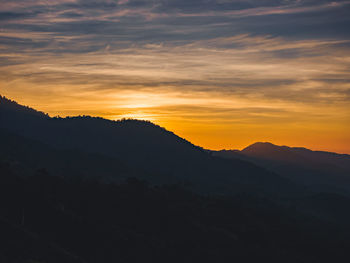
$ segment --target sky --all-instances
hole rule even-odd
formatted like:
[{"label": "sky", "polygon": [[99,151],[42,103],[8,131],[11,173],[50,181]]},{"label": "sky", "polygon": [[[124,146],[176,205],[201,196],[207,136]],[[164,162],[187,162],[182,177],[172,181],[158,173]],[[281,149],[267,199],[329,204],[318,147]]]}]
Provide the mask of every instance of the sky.
[{"label": "sky", "polygon": [[350,1],[305,0],[58,0],[0,0],[0,94],[54,116],[81,115],[99,116],[110,119],[133,118],[149,120],[187,139],[197,145],[210,149],[240,149],[258,141],[268,141],[280,145],[303,146],[311,149],[350,153]]}]

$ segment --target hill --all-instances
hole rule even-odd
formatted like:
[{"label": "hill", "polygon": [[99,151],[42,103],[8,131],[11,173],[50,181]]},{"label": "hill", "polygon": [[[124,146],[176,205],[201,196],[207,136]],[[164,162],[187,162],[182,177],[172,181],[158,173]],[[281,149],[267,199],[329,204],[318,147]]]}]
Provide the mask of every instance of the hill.
[{"label": "hill", "polygon": [[277,173],[297,183],[301,183],[319,191],[328,191],[333,192],[348,193],[350,189],[350,155],[318,151],[313,151],[305,148],[295,147],[279,146],[269,143],[263,143],[259,142],[251,145],[241,151],[235,150],[213,152],[213,155],[228,158],[239,159],[248,161]]},{"label": "hill", "polygon": [[[23,140],[27,140],[22,145],[37,143],[38,146],[32,145],[26,149],[33,152],[26,154],[32,156],[40,155],[51,156],[54,161],[54,154],[65,155],[64,152],[74,152],[75,158],[68,158],[73,164],[90,163],[85,167],[101,167],[99,178],[105,178],[105,170],[110,173],[106,176],[111,179],[111,173],[115,173],[115,179],[120,173],[119,168],[115,169],[111,163],[116,162],[140,172],[134,176],[145,178],[151,183],[161,184],[174,183],[189,185],[198,192],[217,193],[230,193],[250,191],[265,194],[296,192],[296,187],[286,179],[246,161],[238,159],[229,160],[213,156],[207,151],[150,122],[133,120],[112,121],[100,118],[84,116],[61,118],[52,118],[47,115],[16,103],[1,96],[0,101],[0,130],[12,136],[18,136]],[[54,167],[44,167],[50,170],[62,169],[62,164],[52,161]],[[10,145],[17,140],[5,140],[9,148],[17,146]],[[12,155],[13,162],[24,157]],[[36,158],[30,165],[34,166],[41,158]],[[93,169],[83,169],[88,173],[92,173]],[[62,158],[55,158],[61,162],[68,157]],[[101,160],[99,164],[93,165],[97,160]],[[91,158],[91,154],[100,158]],[[21,149],[14,152],[20,154]],[[102,167],[111,167],[106,170]],[[41,149],[39,154],[37,149]]]},{"label": "hill", "polygon": [[54,263],[165,262],[175,263],[180,262],[232,262],[251,263],[259,261],[266,262],[348,262],[350,250],[348,221],[350,217],[347,208],[350,203],[350,199],[337,196],[322,195],[289,200],[287,205],[271,199],[258,197],[251,195],[217,196],[205,196],[196,194],[174,185],[152,187],[134,178],[120,184],[105,184],[75,180],[49,175],[39,172],[31,176],[18,176],[8,163],[0,162],[0,261],[8,263],[39,263],[50,262]]},{"label": "hill", "polygon": [[167,262],[291,262],[349,262],[350,243],[348,183],[346,173],[348,156],[273,145],[268,143],[257,143],[241,151],[207,151],[150,122],[131,120],[113,121],[86,116],[54,118],[1,96],[0,108],[0,261],[8,263],[52,263]]}]

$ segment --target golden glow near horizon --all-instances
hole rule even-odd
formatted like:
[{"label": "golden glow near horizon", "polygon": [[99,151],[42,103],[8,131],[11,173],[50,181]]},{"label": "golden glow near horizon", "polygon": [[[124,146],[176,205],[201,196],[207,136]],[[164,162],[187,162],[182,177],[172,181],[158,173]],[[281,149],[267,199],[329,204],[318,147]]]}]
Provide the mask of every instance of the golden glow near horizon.
[{"label": "golden glow near horizon", "polygon": [[[279,145],[300,146],[320,150],[350,153],[350,38],[328,36],[309,38],[271,35],[265,27],[260,33],[227,31],[231,19],[240,19],[242,25],[251,26],[246,19],[258,19],[262,16],[307,13],[311,7],[259,7],[230,12],[225,11],[190,13],[158,13],[151,9],[134,9],[130,7],[120,10],[120,6],[127,6],[129,1],[118,2],[114,14],[83,9],[64,16],[66,9],[45,14],[38,12],[37,17],[25,16],[17,21],[10,20],[0,23],[0,94],[37,109],[48,113],[52,116],[83,115],[99,116],[110,119],[131,118],[149,120],[204,148],[215,149],[239,149],[257,141],[268,141]],[[186,19],[205,19],[208,14],[212,19],[223,16],[227,20],[210,21],[209,34],[217,29],[223,31],[222,36],[214,34],[204,38],[200,33],[207,29],[198,24],[185,24]],[[144,31],[133,34],[122,31],[121,38],[115,31],[120,23],[132,24],[129,19],[136,16],[145,18],[142,23],[130,27],[131,32],[139,28]],[[31,1],[50,10],[60,5],[60,1]],[[312,10],[335,9],[349,3],[341,0],[338,4],[323,4]],[[89,27],[96,20],[106,24],[105,32],[94,31]],[[18,4],[2,2],[4,11],[21,9]],[[179,19],[184,22],[177,27],[163,25],[164,21]],[[76,28],[76,22],[85,22],[89,30]],[[146,33],[153,34],[153,30],[159,32],[148,41]],[[79,18],[90,11],[95,20],[88,17]],[[77,1],[64,1],[72,6]],[[136,38],[145,33],[145,40]],[[174,34],[168,39],[162,39],[168,34]],[[114,1],[107,1],[111,6]],[[29,30],[27,24],[33,26]]]}]

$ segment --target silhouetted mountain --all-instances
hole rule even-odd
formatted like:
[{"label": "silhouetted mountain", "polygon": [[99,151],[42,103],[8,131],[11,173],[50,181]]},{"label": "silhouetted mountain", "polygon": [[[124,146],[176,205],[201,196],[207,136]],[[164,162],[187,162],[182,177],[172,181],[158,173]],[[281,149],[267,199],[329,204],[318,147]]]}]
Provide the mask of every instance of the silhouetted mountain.
[{"label": "silhouetted mountain", "polygon": [[[292,187],[295,193],[295,186],[285,179],[275,174],[248,162],[237,159],[231,160],[214,157],[209,153],[159,126],[146,121],[129,120],[113,121],[88,116],[61,118],[51,118],[47,115],[20,105],[1,96],[0,101],[0,129],[23,139],[39,142],[45,145],[46,150],[64,155],[64,151],[73,151],[79,163],[93,163],[93,157],[89,159],[86,155],[91,154],[103,156],[102,164],[117,174],[112,165],[105,163],[106,158],[124,163],[126,167],[132,167],[137,171],[143,170],[142,177],[146,174],[150,183],[173,183],[192,184],[196,190],[215,193],[228,193],[240,191],[251,191],[271,193],[275,192],[288,193]],[[40,147],[33,146],[28,148],[33,150],[33,156]],[[98,167],[92,164],[85,167],[88,173],[91,166]],[[56,165],[54,170],[62,169],[62,165]],[[59,157],[59,162],[71,159]],[[105,174],[101,168],[101,177]],[[48,146],[54,150],[48,150]],[[86,156],[81,157],[82,153]]]},{"label": "silhouetted mountain", "polygon": [[38,141],[32,140],[9,132],[4,130],[0,129],[0,159],[11,163],[19,175],[33,174],[40,169],[47,169],[52,175],[61,176],[79,176],[88,179],[99,179],[104,182],[117,182],[123,181],[127,178],[135,176],[141,176],[146,173],[127,166],[114,158],[104,156],[100,154],[86,153],[76,150],[59,150]]},{"label": "silhouetted mountain", "polygon": [[219,151],[214,153],[214,155],[229,158],[240,159],[252,162],[258,165],[266,168],[298,183],[301,183],[318,190],[326,190],[332,192],[348,192],[350,189],[350,155],[318,151],[314,151],[304,148],[282,146],[278,146],[270,143],[263,143],[259,142],[251,145],[241,151],[234,150],[232,151]]},{"label": "silhouetted mountain", "polygon": [[29,117],[37,117],[46,118],[50,117],[46,114],[42,112],[35,110],[32,108],[18,104],[17,102],[0,95],[0,107],[1,111],[0,112],[0,116],[3,114],[4,118],[7,113],[11,113],[11,115],[16,115],[16,114],[20,115],[24,115],[28,118]]},{"label": "silhouetted mountain", "polygon": [[[214,152],[203,149],[150,122],[132,120],[112,121],[87,116],[66,118],[54,118],[4,98],[0,96],[0,262],[13,263],[54,263],[167,262],[171,263],[184,262],[238,262],[242,263],[265,262],[316,262],[349,262],[350,256],[349,197],[337,193],[350,187],[347,174],[349,156],[330,153],[316,152],[301,148],[280,147],[267,143],[257,143],[241,151],[224,151]],[[311,186],[317,193],[308,190],[298,184]]]}]

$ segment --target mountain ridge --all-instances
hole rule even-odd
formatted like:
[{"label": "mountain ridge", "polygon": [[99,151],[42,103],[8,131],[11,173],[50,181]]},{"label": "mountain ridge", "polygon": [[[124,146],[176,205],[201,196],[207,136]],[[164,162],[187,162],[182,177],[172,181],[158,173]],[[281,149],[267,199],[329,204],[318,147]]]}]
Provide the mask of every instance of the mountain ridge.
[{"label": "mountain ridge", "polygon": [[316,150],[310,149],[306,147],[297,146],[279,145],[269,142],[265,141],[267,142],[256,142],[249,145],[241,150],[234,149],[230,150],[230,149],[226,151],[237,151],[241,152],[246,150],[250,148],[254,148],[257,146],[269,146],[278,147],[286,149],[292,149],[296,150],[312,152],[319,153],[329,154],[340,155],[350,157],[350,154],[344,153],[340,153],[329,151],[320,150]]},{"label": "mountain ridge", "polygon": [[[111,262],[219,262],[256,262],[262,259],[269,262],[341,262],[348,255],[350,230],[348,224],[349,218],[350,190],[342,192],[341,185],[350,186],[349,176],[336,175],[332,177],[326,174],[298,174],[304,166],[299,167],[297,162],[287,164],[282,160],[268,160],[249,156],[240,151],[215,152],[202,149],[159,127],[148,122],[127,120],[117,122],[86,116],[62,118],[39,114],[29,108],[11,102],[6,107],[0,102],[0,217],[0,227],[4,235],[0,235],[0,261],[11,263],[46,262],[86,262],[90,263]],[[332,188],[316,186],[331,180],[340,183]],[[280,167],[287,169],[274,172],[272,168]],[[283,152],[288,151],[288,147],[276,148]],[[311,155],[308,151],[301,150],[303,154]],[[306,177],[312,184],[303,182]]]},{"label": "mountain ridge", "polygon": [[276,174],[247,161],[238,159],[230,160],[213,156],[207,151],[197,146],[167,130],[149,122],[132,120],[113,121],[95,117],[82,116],[62,118],[58,117],[50,117],[44,114],[33,114],[33,109],[24,107],[7,99],[4,104],[0,102],[0,129],[28,139],[42,143],[60,151],[71,150],[75,152],[83,152],[89,154],[96,154],[117,160],[129,167],[135,167],[139,170],[145,171],[151,176],[150,180],[159,183],[183,183],[193,185],[199,191],[225,193],[250,190],[254,189],[258,192],[275,192],[294,187],[289,181]]},{"label": "mountain ridge", "polygon": [[[339,154],[331,152],[319,151],[315,151],[301,147],[295,147],[281,146],[266,142],[257,142],[241,150],[224,150],[213,152],[214,156],[219,156],[225,158],[236,158],[249,161],[279,174],[295,182],[314,187],[315,186],[327,191],[334,191],[343,193],[345,187],[347,193],[350,189],[350,155],[346,154]],[[329,187],[335,187],[340,189],[334,189]]]}]

